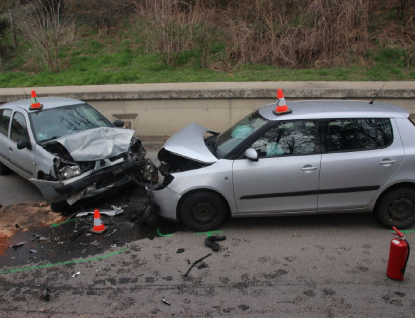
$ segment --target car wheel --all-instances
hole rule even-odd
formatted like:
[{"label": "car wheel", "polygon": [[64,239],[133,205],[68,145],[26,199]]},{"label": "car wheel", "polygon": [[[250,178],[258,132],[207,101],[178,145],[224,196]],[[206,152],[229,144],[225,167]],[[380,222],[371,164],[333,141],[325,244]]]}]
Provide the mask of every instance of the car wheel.
[{"label": "car wheel", "polygon": [[61,201],[59,202],[55,202],[50,204],[50,207],[52,211],[57,212],[66,212],[70,210],[71,206],[65,201]]},{"label": "car wheel", "polygon": [[0,175],[6,175],[10,170],[9,168],[2,163],[0,161]]},{"label": "car wheel", "polygon": [[184,225],[195,231],[207,231],[214,230],[222,224],[226,218],[227,206],[226,202],[218,195],[211,192],[201,191],[189,195],[184,200],[180,208],[180,218]]},{"label": "car wheel", "polygon": [[406,228],[415,223],[415,191],[411,189],[407,188],[399,188],[389,192],[383,196],[382,196],[377,205],[377,216],[380,222],[384,225],[388,227],[392,227],[394,226],[402,229]]}]

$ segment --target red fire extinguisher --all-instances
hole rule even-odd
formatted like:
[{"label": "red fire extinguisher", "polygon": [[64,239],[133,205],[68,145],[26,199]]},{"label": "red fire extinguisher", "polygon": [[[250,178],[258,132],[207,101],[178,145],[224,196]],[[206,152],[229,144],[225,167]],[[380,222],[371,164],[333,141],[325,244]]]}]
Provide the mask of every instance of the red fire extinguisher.
[{"label": "red fire extinguisher", "polygon": [[403,280],[403,276],[405,272],[407,263],[409,258],[410,251],[410,247],[408,242],[405,238],[403,234],[395,227],[392,228],[397,232],[393,235],[397,235],[400,237],[392,239],[390,247],[390,251],[387,269],[386,273],[389,278],[397,280]]}]

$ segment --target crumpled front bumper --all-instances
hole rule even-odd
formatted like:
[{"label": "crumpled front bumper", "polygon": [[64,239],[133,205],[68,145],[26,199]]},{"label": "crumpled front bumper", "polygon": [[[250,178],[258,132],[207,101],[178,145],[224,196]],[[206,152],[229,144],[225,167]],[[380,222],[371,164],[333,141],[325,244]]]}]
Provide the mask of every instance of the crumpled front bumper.
[{"label": "crumpled front bumper", "polygon": [[170,220],[177,221],[177,209],[178,203],[181,197],[182,196],[167,187],[159,190],[147,190],[151,201],[154,205],[157,214],[161,217]]},{"label": "crumpled front bumper", "polygon": [[[127,175],[128,171],[135,169],[137,167],[137,163],[131,160],[117,165],[105,168],[94,173],[73,181],[67,179],[65,183],[57,181],[50,181],[34,179],[29,180],[39,188],[46,200],[53,202],[57,202],[67,200],[70,205],[81,199],[97,195],[106,191],[123,185],[131,182],[131,178]],[[109,182],[107,181],[105,186],[97,188],[97,183],[103,180],[111,180],[112,178],[114,180]],[[123,177],[122,174],[126,174]]]}]

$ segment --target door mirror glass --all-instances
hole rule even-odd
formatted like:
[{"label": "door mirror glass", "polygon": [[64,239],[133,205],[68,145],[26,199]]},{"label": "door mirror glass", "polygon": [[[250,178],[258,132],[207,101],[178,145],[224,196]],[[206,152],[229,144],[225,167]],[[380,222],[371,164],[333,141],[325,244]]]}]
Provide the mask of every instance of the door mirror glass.
[{"label": "door mirror glass", "polygon": [[255,149],[251,148],[248,148],[245,152],[245,157],[252,161],[258,161],[258,155]]},{"label": "door mirror glass", "polygon": [[28,145],[28,141],[24,140],[20,140],[17,144],[17,149],[20,149],[18,150],[26,148]]}]

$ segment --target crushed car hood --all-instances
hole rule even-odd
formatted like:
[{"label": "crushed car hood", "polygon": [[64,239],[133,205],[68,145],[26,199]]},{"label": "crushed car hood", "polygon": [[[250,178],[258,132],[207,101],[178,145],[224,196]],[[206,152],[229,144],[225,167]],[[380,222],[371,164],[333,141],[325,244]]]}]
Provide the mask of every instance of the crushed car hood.
[{"label": "crushed car hood", "polygon": [[205,144],[203,136],[205,132],[211,131],[202,126],[195,123],[192,123],[181,130],[175,134],[165,143],[163,147],[168,151],[177,155],[200,162],[207,163],[213,163],[219,161],[210,151]]},{"label": "crushed car hood", "polygon": [[131,139],[135,131],[129,129],[106,127],[98,127],[100,128],[91,129],[62,137],[55,140],[63,145],[68,151],[75,161],[92,161],[110,158],[128,151]]}]

